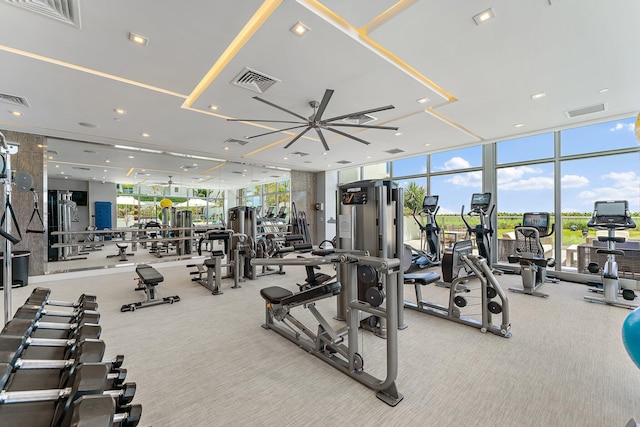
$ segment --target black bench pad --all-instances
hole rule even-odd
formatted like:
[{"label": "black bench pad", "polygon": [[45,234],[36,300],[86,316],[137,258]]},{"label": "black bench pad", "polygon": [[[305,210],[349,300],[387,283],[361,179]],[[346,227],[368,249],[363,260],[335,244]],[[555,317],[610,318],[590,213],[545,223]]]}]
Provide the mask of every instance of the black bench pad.
[{"label": "black bench pad", "polygon": [[426,285],[440,280],[440,275],[435,272],[429,272],[425,273],[412,273],[404,274],[404,281],[410,281],[410,284],[417,284]]},{"label": "black bench pad", "polygon": [[260,293],[263,298],[270,303],[275,304],[280,304],[281,300],[294,294],[292,292],[284,288],[277,286],[272,286],[270,287],[264,288],[260,290]]},{"label": "black bench pad", "polygon": [[150,266],[145,264],[141,264],[136,267],[136,272],[144,284],[149,285],[156,285],[162,282],[164,278],[157,270]]}]

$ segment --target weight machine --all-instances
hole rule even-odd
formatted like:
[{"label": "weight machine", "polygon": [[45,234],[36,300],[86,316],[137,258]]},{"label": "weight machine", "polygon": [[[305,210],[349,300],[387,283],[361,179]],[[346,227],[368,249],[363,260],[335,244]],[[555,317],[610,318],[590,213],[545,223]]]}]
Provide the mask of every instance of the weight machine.
[{"label": "weight machine", "polygon": [[[349,251],[360,250],[375,257],[388,258],[402,258],[404,252],[403,235],[403,190],[395,182],[388,180],[365,180],[339,186],[339,205],[337,244],[337,249]],[[358,299],[364,301],[384,299],[383,291],[385,287],[384,278],[377,275],[373,270],[365,266],[359,269],[357,283]],[[380,337],[386,337],[387,333],[386,319],[372,315],[361,320],[360,327],[371,331]],[[398,324],[400,329],[407,328],[403,323],[403,287],[399,286],[394,300],[398,301],[399,307],[395,310],[398,314]],[[337,307],[337,319],[346,320],[348,302],[345,294],[341,294]],[[341,282],[347,283],[346,270],[342,264],[338,264],[338,276]],[[404,283],[404,272],[400,271],[399,283]]]},{"label": "weight machine", "polygon": [[[624,243],[626,239],[615,235],[615,231],[635,228],[636,224],[632,218],[628,209],[628,201],[624,200],[615,201],[595,201],[594,210],[592,216],[586,226],[608,231],[607,236],[598,236],[598,242],[606,242],[608,248],[596,250],[596,254],[606,254],[606,262],[602,268],[595,262],[590,262],[588,268],[591,273],[600,273],[602,280],[602,296],[585,295],[584,299],[590,302],[598,302],[625,308],[635,309],[639,305],[629,302],[637,297],[633,289],[622,289],[618,275],[618,267],[615,256],[625,256],[624,251],[616,249],[616,243]],[[620,294],[625,301],[618,300]]]},{"label": "weight machine", "polygon": [[[395,382],[397,376],[398,354],[397,327],[399,303],[395,300],[402,285],[399,279],[401,275],[400,260],[357,255],[347,251],[340,253],[333,250],[324,250],[306,258],[254,259],[250,262],[255,265],[299,265],[311,268],[327,264],[337,264],[345,281],[324,283],[308,286],[299,292],[292,292],[277,285],[261,289],[261,295],[265,301],[265,329],[271,329],[294,343],[309,353],[317,357],[366,386],[377,391],[376,396],[390,406],[396,406],[404,397],[398,392]],[[386,336],[386,377],[382,380],[364,371],[364,360],[358,340],[358,328],[362,314],[374,316],[378,319],[383,319],[388,328]],[[371,303],[367,304],[359,297],[360,277],[363,268],[381,278],[385,285],[384,292],[388,299],[386,308]],[[338,294],[347,303],[346,327],[337,330],[333,328],[316,307],[314,302]],[[309,310],[319,324],[310,328],[291,314],[292,310],[300,305]]]}]

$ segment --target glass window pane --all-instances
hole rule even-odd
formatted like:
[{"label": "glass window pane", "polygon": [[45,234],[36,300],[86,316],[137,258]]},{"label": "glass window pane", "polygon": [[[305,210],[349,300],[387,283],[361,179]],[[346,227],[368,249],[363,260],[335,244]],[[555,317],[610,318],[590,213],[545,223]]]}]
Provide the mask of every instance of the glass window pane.
[{"label": "glass window pane", "polygon": [[500,142],[497,143],[497,160],[498,164],[517,162],[547,158],[552,158],[554,155],[554,133],[547,133]]},{"label": "glass window pane", "polygon": [[415,208],[421,208],[424,197],[426,194],[426,178],[407,179],[398,181],[398,185],[404,189],[403,198],[404,198],[403,239],[404,242],[416,248],[420,248],[420,229],[412,215]]},{"label": "glass window pane", "polygon": [[406,159],[397,160],[392,162],[392,169],[394,178],[395,177],[417,175],[426,174],[426,156],[419,156]]},{"label": "glass window pane", "polygon": [[[591,248],[596,237],[597,230],[586,226],[588,219],[592,213],[595,201],[602,200],[627,200],[629,204],[629,211],[637,213],[640,209],[640,154],[635,153],[567,161],[561,163],[562,227],[563,269],[587,273],[586,267],[590,261],[597,261],[590,258]],[[629,240],[640,240],[640,229],[629,230]],[[619,269],[624,265],[619,262]]]},{"label": "glass window pane", "polygon": [[344,184],[352,182],[359,181],[360,179],[360,167],[351,168],[339,171],[339,178],[338,180],[339,184]]},{"label": "glass window pane", "polygon": [[390,176],[389,167],[389,163],[387,162],[378,164],[365,166],[363,168],[363,175],[362,180],[378,179],[387,178]]},{"label": "glass window pane", "polygon": [[637,147],[638,142],[635,136],[635,118],[629,118],[620,120],[575,128],[561,131],[561,155],[565,156],[570,155],[633,147]]},{"label": "glass window pane", "polygon": [[436,172],[456,170],[482,166],[482,146],[475,146],[467,148],[437,153],[431,155],[431,172]]},{"label": "glass window pane", "polygon": [[473,193],[481,192],[482,184],[482,171],[475,171],[466,173],[450,174],[431,177],[431,195],[439,195],[439,204],[440,208],[437,219],[442,231],[441,245],[444,247],[451,247],[456,239],[457,240],[465,238],[466,232],[466,228],[460,216],[461,208],[464,204],[465,210],[468,210],[471,197]]},{"label": "glass window pane", "polygon": [[[498,241],[497,258],[499,262],[508,262],[507,256],[515,254],[515,236],[514,227],[521,224],[524,212],[549,212],[551,216],[551,224],[553,224],[554,198],[554,166],[552,162],[543,164],[529,165],[497,169],[497,234]],[[553,256],[554,234],[550,236],[541,238],[541,242],[545,250],[545,256],[549,258]]]}]

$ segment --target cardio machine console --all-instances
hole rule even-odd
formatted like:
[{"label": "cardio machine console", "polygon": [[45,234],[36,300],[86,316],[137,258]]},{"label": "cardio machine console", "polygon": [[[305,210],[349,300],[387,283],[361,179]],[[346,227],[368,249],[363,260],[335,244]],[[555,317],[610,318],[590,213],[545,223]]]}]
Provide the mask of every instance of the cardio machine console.
[{"label": "cardio machine console", "polygon": [[347,205],[363,205],[367,203],[368,197],[368,192],[366,188],[356,187],[348,188],[342,191],[341,198],[342,204]]},{"label": "cardio machine console", "polygon": [[628,207],[628,202],[625,200],[620,200],[618,201],[596,201],[594,204],[594,225],[599,226],[604,226],[618,224],[618,225],[627,223],[629,218]]},{"label": "cardio machine console", "polygon": [[536,228],[539,232],[541,236],[547,234],[549,228],[550,218],[550,214],[547,212],[530,212],[523,215],[523,220],[522,225],[525,227],[531,227]]},{"label": "cardio machine console", "polygon": [[481,211],[484,212],[488,211],[491,201],[491,193],[487,192],[488,193],[475,193],[472,195],[471,204],[470,208],[472,212],[477,212]]},{"label": "cardio machine console", "polygon": [[436,209],[438,205],[438,201],[439,197],[438,195],[428,195],[424,197],[424,198],[422,206],[422,211],[425,212],[434,212]]}]

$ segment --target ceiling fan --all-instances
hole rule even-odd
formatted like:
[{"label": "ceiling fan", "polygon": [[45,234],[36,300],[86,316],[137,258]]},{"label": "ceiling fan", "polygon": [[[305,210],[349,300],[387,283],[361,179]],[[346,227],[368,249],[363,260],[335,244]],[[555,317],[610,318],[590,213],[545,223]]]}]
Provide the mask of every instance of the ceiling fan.
[{"label": "ceiling fan", "polygon": [[302,120],[302,121],[265,120],[253,119],[226,119],[229,121],[245,121],[275,123],[285,123],[296,124],[296,126],[264,133],[247,137],[245,139],[251,139],[279,132],[304,128],[283,148],[287,149],[307,132],[312,129],[316,131],[326,151],[330,149],[321,130],[327,130],[367,145],[371,143],[335,128],[336,127],[350,127],[372,129],[381,129],[398,131],[398,127],[368,125],[364,124],[336,123],[339,121],[354,116],[359,116],[395,108],[393,105],[370,109],[353,113],[345,114],[327,119],[322,118],[324,112],[335,90],[326,89],[323,97],[320,103],[312,100],[309,104],[314,110],[313,114],[308,118],[303,117],[303,116],[256,96],[254,99],[281,110]]}]

